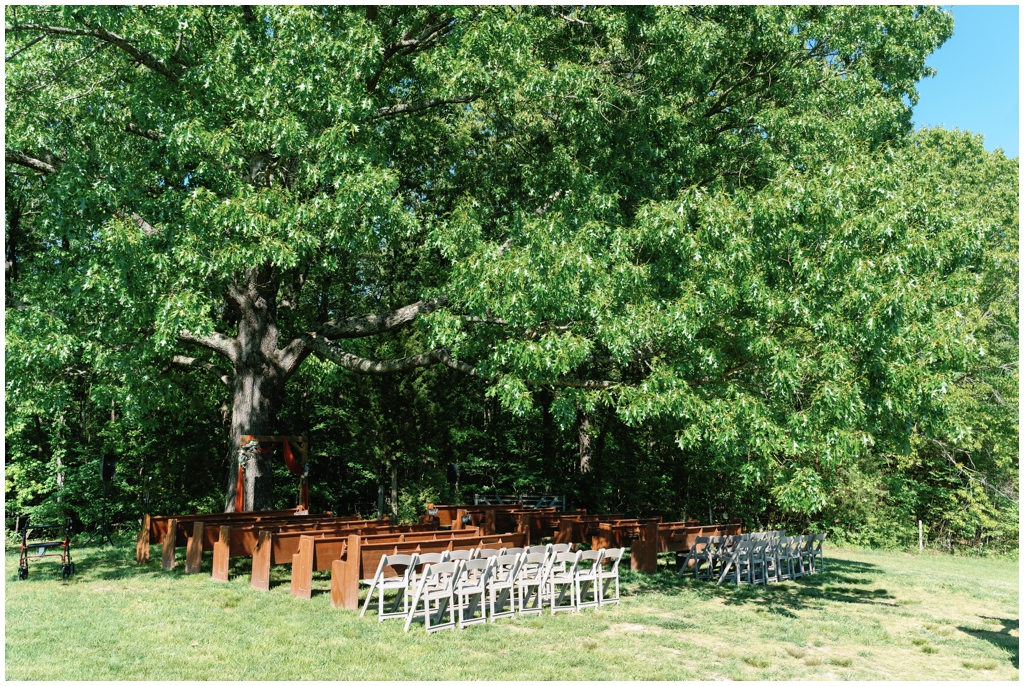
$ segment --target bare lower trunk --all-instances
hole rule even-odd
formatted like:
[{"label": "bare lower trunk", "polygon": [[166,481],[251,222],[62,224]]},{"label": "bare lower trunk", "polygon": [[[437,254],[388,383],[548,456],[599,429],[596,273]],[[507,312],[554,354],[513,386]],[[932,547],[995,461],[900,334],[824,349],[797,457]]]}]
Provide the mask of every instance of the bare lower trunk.
[{"label": "bare lower trunk", "polygon": [[397,464],[393,461],[390,469],[391,483],[391,491],[390,496],[392,521],[397,523],[398,513],[398,471]]},{"label": "bare lower trunk", "polygon": [[589,416],[583,413],[580,419],[578,428],[579,444],[579,472],[585,474],[591,472],[591,460],[592,454]]},{"label": "bare lower trunk", "polygon": [[[232,459],[228,466],[225,512],[235,511],[239,463],[238,459],[241,435],[270,435],[276,432],[276,415],[281,399],[281,385],[275,374],[257,370],[237,370],[234,379],[234,397],[231,426]],[[244,465],[244,486],[245,492],[243,510],[248,511],[273,509],[273,484],[272,479],[274,452],[257,452],[254,458]]]}]

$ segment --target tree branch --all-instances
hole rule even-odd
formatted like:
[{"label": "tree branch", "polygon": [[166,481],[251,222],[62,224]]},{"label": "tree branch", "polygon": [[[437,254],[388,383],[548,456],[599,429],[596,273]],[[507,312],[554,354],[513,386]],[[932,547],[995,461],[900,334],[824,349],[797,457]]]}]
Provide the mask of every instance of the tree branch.
[{"label": "tree branch", "polygon": [[129,214],[126,214],[120,211],[116,211],[115,216],[120,219],[132,221],[144,234],[152,236],[153,235],[160,235],[161,232],[148,223],[139,215],[133,212]]},{"label": "tree branch", "polygon": [[45,38],[46,34],[41,34],[23,46],[17,49],[13,52],[5,57],[5,63],[8,62],[18,55]]},{"label": "tree branch", "polygon": [[5,157],[6,161],[24,166],[44,174],[56,174],[59,170],[62,163],[58,158],[51,156],[52,158],[49,162],[34,158],[15,151],[5,150]]},{"label": "tree branch", "polygon": [[430,47],[430,41],[437,37],[444,28],[451,25],[453,19],[447,18],[437,23],[422,28],[417,36],[412,36],[414,30],[407,31],[399,41],[388,46],[384,49],[380,64],[377,70],[367,81],[367,92],[371,94],[375,92],[378,83],[391,57],[397,54],[410,54],[418,50]]},{"label": "tree branch", "polygon": [[131,122],[127,122],[125,129],[126,131],[135,135],[143,137],[153,141],[159,141],[163,139],[165,135],[161,132],[156,130],[146,130]]},{"label": "tree branch", "polygon": [[309,346],[317,356],[331,361],[351,371],[363,374],[389,374],[432,365],[440,362],[437,355],[438,351],[433,351],[398,359],[379,361],[360,357],[342,350],[322,336],[314,332],[310,332],[303,337],[305,344]]},{"label": "tree branch", "polygon": [[180,342],[196,345],[206,348],[226,357],[233,363],[237,361],[240,351],[237,341],[220,333],[215,332],[207,336],[196,336],[187,331],[184,331],[177,337]]},{"label": "tree branch", "polygon": [[12,26],[8,24],[5,28],[8,34],[24,31],[40,31],[45,34],[94,37],[111,44],[118,48],[149,68],[165,77],[175,85],[180,85],[178,75],[153,55],[138,49],[122,37],[101,27],[94,29],[74,29],[65,27],[28,24],[29,25]]},{"label": "tree branch", "polygon": [[359,317],[352,317],[338,321],[334,320],[326,322],[317,329],[315,333],[328,339],[345,338],[357,338],[370,336],[384,332],[397,330],[412,322],[416,317],[422,314],[427,314],[445,305],[447,301],[446,297],[442,297],[425,301],[420,301],[391,312],[380,314],[372,314]]},{"label": "tree branch", "polygon": [[376,119],[401,114],[408,114],[446,104],[452,104],[473,102],[480,97],[477,95],[468,95],[447,99],[436,98],[408,103],[404,103],[388,107],[379,108],[372,118]]},{"label": "tree branch", "polygon": [[[329,360],[356,373],[377,375],[395,373],[439,363],[469,376],[489,380],[473,366],[467,363],[454,359],[447,348],[440,348],[429,352],[392,360],[379,361],[360,357],[342,350],[337,346],[314,332],[310,332],[302,339],[319,358]],[[619,382],[603,380],[524,380],[528,385],[563,387],[593,390],[610,388],[619,385]]]},{"label": "tree branch", "polygon": [[302,336],[293,340],[284,348],[276,352],[276,360],[278,365],[283,371],[285,379],[289,378],[298,368],[313,350],[306,340],[306,336]]},{"label": "tree branch", "polygon": [[195,358],[179,355],[175,355],[172,359],[172,363],[181,367],[186,368],[197,369],[213,373],[227,387],[231,388],[231,375],[227,373],[224,369],[207,361]]}]

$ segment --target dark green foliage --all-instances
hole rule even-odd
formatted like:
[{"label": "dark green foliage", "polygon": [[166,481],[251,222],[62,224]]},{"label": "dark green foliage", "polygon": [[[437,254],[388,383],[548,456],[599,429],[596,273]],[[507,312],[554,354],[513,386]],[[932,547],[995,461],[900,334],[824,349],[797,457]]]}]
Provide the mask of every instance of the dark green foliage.
[{"label": "dark green foliage", "polygon": [[[953,31],[949,14],[926,7],[587,7],[566,13],[547,7],[260,7],[89,7],[7,8],[8,35],[26,43],[40,30],[48,37],[7,65],[7,513],[73,511],[84,523],[97,521],[97,457],[107,449],[121,454],[115,517],[136,517],[148,486],[154,511],[221,509],[229,465],[227,426],[310,436],[313,505],[369,513],[382,483],[399,516],[415,518],[426,501],[447,499],[446,464],[462,464],[459,499],[478,491],[559,492],[586,509],[679,517],[742,517],[748,526],[827,527],[836,538],[905,546],[919,518],[945,545],[1009,546],[1017,527],[1017,161],[989,153],[968,133],[911,130],[911,109],[927,58]],[[442,302],[405,325],[354,338],[309,335],[433,297]],[[457,363],[379,375],[352,375],[384,362],[442,352]],[[231,356],[252,303],[266,297],[245,358]],[[278,462],[272,494],[277,507],[294,503],[296,483]],[[259,417],[239,378],[268,381]]]}]

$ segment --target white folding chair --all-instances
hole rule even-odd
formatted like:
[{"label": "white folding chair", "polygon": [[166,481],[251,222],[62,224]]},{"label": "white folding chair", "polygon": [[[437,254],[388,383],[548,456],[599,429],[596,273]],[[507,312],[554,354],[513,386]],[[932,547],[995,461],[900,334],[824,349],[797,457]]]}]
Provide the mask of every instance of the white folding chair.
[{"label": "white folding chair", "polygon": [[[417,554],[386,555],[382,556],[374,576],[369,583],[370,587],[360,617],[364,616],[376,590],[378,597],[377,605],[379,623],[388,618],[404,617],[408,615],[409,607],[409,597],[417,563]],[[389,611],[385,611],[385,591],[398,591]],[[389,577],[384,575],[389,567],[397,576]],[[400,600],[404,606],[400,613],[397,608]]]},{"label": "white folding chair", "polygon": [[[620,598],[619,585],[619,565],[625,549],[623,548],[605,550],[601,560],[598,576],[599,606],[618,603]],[[607,593],[614,580],[615,593],[613,597],[608,597]],[[604,569],[604,563],[609,561],[611,562],[610,568]]]},{"label": "white folding chair", "polygon": [[707,563],[709,568],[711,562],[709,544],[709,537],[698,536],[686,556],[678,575],[680,578],[685,575],[690,561],[694,562],[693,572],[695,580],[700,578],[700,570],[702,562]]},{"label": "white folding chair", "polygon": [[823,544],[826,538],[827,534],[816,534],[812,536],[807,549],[812,573],[822,571],[824,566],[823,561]]},{"label": "white folding chair", "polygon": [[794,578],[794,569],[792,552],[793,542],[792,537],[781,537],[777,548],[778,574],[780,580],[790,580]]},{"label": "white folding chair", "polygon": [[[453,561],[425,566],[415,590],[411,607],[407,616],[404,631],[408,631],[412,622],[416,620],[420,603],[423,607],[423,620],[428,634],[434,631],[455,627],[454,583],[460,572],[463,561]],[[441,621],[447,610],[448,622]],[[434,620],[433,626],[431,622],[432,616]]]},{"label": "white folding chair", "polygon": [[[494,558],[488,559],[474,559],[464,562],[455,584],[455,599],[458,610],[458,620],[459,628],[463,629],[470,624],[486,622],[486,593],[488,581]],[[478,610],[480,617],[475,617]]]},{"label": "white folding chair", "polygon": [[763,566],[763,578],[766,585],[771,582],[779,582],[779,546],[781,539],[772,532],[772,536],[765,539],[764,557]]},{"label": "white folding chair", "polygon": [[543,553],[550,554],[552,545],[550,544],[544,544],[546,545],[532,546],[527,546],[525,550],[526,554],[532,554]]},{"label": "white folding chair", "polygon": [[414,565],[414,568],[410,578],[410,590],[413,591],[420,576],[427,565],[439,564],[448,561],[448,551],[446,550],[441,553],[421,553],[417,554],[417,559]]},{"label": "white folding chair", "polygon": [[802,572],[806,575],[813,574],[815,571],[811,555],[811,551],[813,544],[813,535],[801,535],[798,550]]},{"label": "white folding chair", "polygon": [[[561,553],[573,552],[573,544],[549,544],[549,555],[555,556]],[[553,562],[552,570],[558,569],[559,571],[564,572],[566,568],[564,563],[559,563]]]},{"label": "white folding chair", "polygon": [[502,556],[522,555],[526,554],[526,549],[521,547],[514,547],[510,548],[503,548],[500,552]]},{"label": "white folding chair", "polygon": [[[585,608],[590,607],[597,608],[599,605],[598,574],[601,568],[601,559],[605,552],[603,548],[596,550],[591,550],[579,552],[579,558],[574,579],[576,602],[577,609],[581,612]],[[585,600],[588,591],[590,596],[590,600]]]},{"label": "white folding chair", "polygon": [[448,551],[448,561],[467,561],[475,558],[476,549],[465,549],[461,550],[454,550]]},{"label": "white folding chair", "polygon": [[503,553],[501,551],[492,549],[478,548],[477,553],[476,559],[483,559],[494,558],[499,556]]},{"label": "white folding chair", "polygon": [[[539,614],[543,612],[543,592],[551,558],[544,552],[529,553],[523,557],[516,583],[516,587],[519,598],[519,609],[520,615]],[[528,601],[535,596],[535,603],[533,607],[528,607]]]},{"label": "white folding chair", "polygon": [[[494,559],[487,586],[490,608],[490,618],[492,623],[499,617],[515,616],[515,586],[521,564],[526,556],[519,554],[503,555]],[[504,610],[507,604],[508,609]]]},{"label": "white folding chair", "polygon": [[[576,610],[575,577],[580,555],[580,552],[564,552],[554,554],[551,562],[551,566],[545,582],[545,589],[549,597],[552,615],[559,611],[568,611],[573,614]],[[565,605],[566,588],[569,593],[569,604]],[[556,599],[556,590],[560,591]]]}]

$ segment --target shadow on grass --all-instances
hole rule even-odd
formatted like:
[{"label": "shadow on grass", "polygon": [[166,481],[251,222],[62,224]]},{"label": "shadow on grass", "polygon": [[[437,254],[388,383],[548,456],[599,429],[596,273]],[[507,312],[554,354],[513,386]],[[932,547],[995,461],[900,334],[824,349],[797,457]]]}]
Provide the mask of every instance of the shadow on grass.
[{"label": "shadow on grass", "polygon": [[1009,632],[1015,630],[1019,631],[1019,620],[1005,618],[981,617],[986,620],[1002,624],[1003,628],[999,631],[981,630],[960,626],[959,630],[967,634],[989,642],[996,646],[1005,650],[1010,653],[1013,667],[1019,670],[1019,637],[1012,636]]},{"label": "shadow on grass", "polygon": [[686,593],[697,594],[701,600],[721,599],[728,605],[739,605],[764,608],[770,613],[796,618],[795,610],[820,607],[828,602],[839,602],[880,605],[894,605],[897,598],[885,589],[865,589],[858,586],[876,582],[874,576],[882,573],[877,565],[858,561],[828,560],[823,571],[791,581],[783,581],[766,585],[736,585],[728,578],[720,587],[713,581],[695,581],[691,573],[680,579],[677,569],[667,565],[654,574],[645,574],[627,570],[620,572],[624,587],[624,595],[638,596],[651,592],[670,596]]}]

